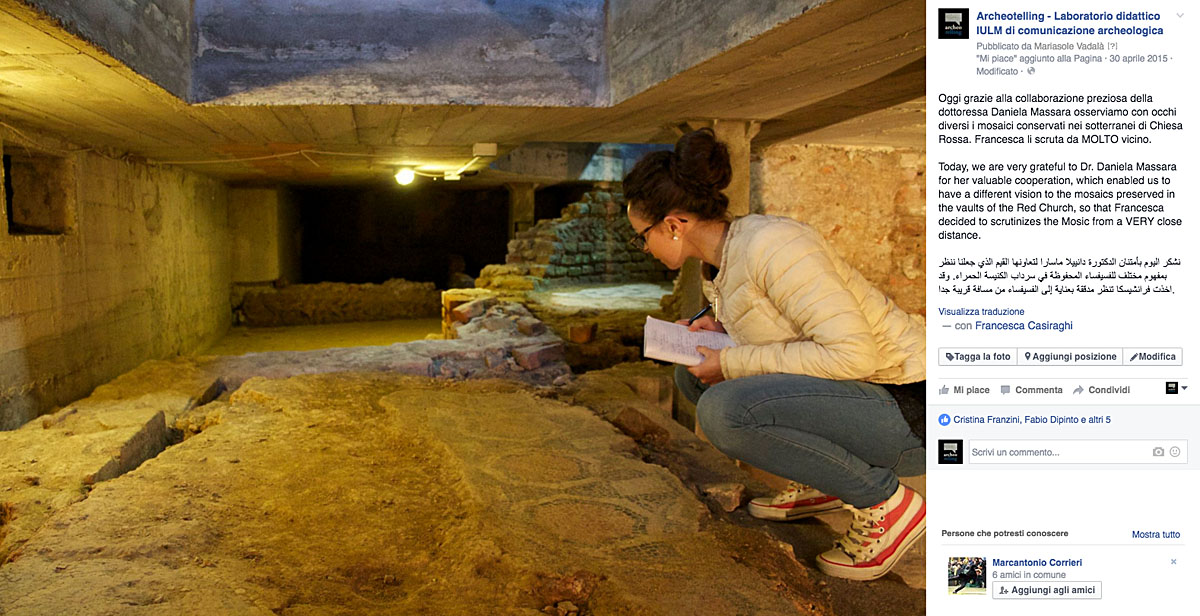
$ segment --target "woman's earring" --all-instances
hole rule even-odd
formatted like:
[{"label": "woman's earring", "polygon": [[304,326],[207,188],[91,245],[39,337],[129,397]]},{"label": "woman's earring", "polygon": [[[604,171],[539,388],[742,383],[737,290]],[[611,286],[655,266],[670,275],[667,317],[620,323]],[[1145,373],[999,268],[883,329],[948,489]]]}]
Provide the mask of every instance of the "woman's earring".
[{"label": "woman's earring", "polygon": [[677,241],[680,238],[676,235],[673,235],[673,237],[672,239]]}]

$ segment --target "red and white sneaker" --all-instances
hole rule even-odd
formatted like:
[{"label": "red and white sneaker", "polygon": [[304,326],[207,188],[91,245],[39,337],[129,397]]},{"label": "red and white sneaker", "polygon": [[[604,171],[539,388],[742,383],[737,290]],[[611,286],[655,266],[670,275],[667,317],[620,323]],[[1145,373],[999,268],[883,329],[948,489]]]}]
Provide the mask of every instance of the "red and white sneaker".
[{"label": "red and white sneaker", "polygon": [[748,506],[748,511],[753,517],[779,521],[790,521],[840,509],[844,504],[839,498],[825,494],[809,486],[790,481],[786,489],[773,497],[762,497],[751,500]]},{"label": "red and white sneaker", "polygon": [[856,580],[873,580],[886,574],[925,532],[925,507],[923,497],[902,484],[894,495],[884,502],[866,509],[859,509],[845,505],[854,515],[851,526],[846,535],[838,539],[836,547],[817,556],[818,569],[831,576]]}]

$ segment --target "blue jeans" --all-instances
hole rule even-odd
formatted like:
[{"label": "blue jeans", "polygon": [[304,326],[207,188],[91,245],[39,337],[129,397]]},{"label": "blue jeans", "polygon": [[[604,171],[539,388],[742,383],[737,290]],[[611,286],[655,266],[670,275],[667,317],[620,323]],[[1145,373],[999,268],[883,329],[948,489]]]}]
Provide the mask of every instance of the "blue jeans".
[{"label": "blue jeans", "polygon": [[742,377],[706,387],[682,366],[676,366],[675,381],[682,394],[697,405],[697,421],[712,444],[727,455],[777,475],[809,485],[859,508],[871,507],[889,498],[898,487],[898,477],[924,474],[925,450],[919,438],[911,431],[894,399],[882,386],[858,381],[836,381],[795,374],[771,374]]}]

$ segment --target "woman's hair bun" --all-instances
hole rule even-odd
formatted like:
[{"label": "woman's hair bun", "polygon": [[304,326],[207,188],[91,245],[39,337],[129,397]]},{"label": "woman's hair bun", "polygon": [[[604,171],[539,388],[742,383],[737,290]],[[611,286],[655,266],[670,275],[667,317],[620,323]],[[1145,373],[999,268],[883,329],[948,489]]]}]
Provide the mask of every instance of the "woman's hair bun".
[{"label": "woman's hair bun", "polygon": [[713,129],[703,128],[685,134],[677,140],[673,162],[673,178],[681,188],[696,194],[710,194],[718,192],[730,184],[731,168],[727,147],[716,139]]},{"label": "woman's hair bun", "polygon": [[702,220],[714,220],[726,218],[729,198],[720,191],[730,184],[731,170],[727,147],[717,140],[712,130],[705,128],[685,134],[677,141],[674,152],[657,151],[644,155],[624,179],[624,194],[632,209],[650,222],[657,222],[673,212],[683,212]]}]

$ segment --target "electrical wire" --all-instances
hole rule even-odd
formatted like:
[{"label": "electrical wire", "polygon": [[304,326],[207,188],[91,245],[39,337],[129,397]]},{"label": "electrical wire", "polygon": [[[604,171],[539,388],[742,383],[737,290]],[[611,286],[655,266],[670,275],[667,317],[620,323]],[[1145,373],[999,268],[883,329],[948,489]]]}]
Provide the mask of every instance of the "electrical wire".
[{"label": "electrical wire", "polygon": [[0,121],[0,125],[6,128],[26,143],[18,143],[25,149],[27,156],[34,156],[27,144],[33,144],[39,151],[60,154],[70,154],[93,151],[93,148],[66,149],[62,149],[54,147],[48,147],[29,137],[13,126],[4,122]]},{"label": "electrical wire", "polygon": [[[160,164],[179,165],[201,165],[224,164],[279,159],[297,156],[302,156],[315,167],[322,168],[310,155],[327,156],[337,156],[376,159],[385,158],[395,158],[395,155],[327,151],[312,149],[302,149],[289,152],[249,157],[245,157],[199,160],[162,160],[154,161]],[[72,150],[61,150],[57,148],[46,148],[14,127],[1,121],[0,126],[4,127],[16,135],[23,141],[34,144],[39,150],[66,154],[93,151],[92,148]],[[429,178],[442,178],[445,173],[431,173],[415,169],[413,174]],[[475,156],[467,163],[458,169],[454,174],[459,176],[469,167],[477,162],[481,157]],[[27,153],[32,155],[25,143],[19,144],[26,149]]]},{"label": "electrical wire", "polygon": [[[395,155],[327,151],[311,149],[302,149],[289,152],[260,156],[202,160],[168,160],[156,161],[162,164],[187,165],[232,163],[284,158],[295,156],[303,156],[308,159],[308,155],[339,156],[365,158],[395,158]],[[465,165],[462,170],[478,161],[479,157],[475,157]]]}]

